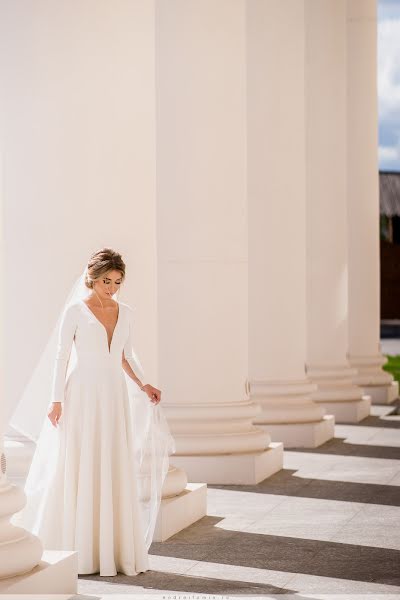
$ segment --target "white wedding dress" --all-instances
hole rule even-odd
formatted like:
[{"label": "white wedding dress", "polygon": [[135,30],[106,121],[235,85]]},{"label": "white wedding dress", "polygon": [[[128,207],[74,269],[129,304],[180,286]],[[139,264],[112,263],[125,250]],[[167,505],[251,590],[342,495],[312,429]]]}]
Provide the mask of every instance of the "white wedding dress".
[{"label": "white wedding dress", "polygon": [[[56,429],[46,416],[25,486],[28,502],[16,523],[27,527],[40,537],[46,550],[78,550],[78,574],[98,573],[104,576],[111,576],[121,572],[129,576],[149,569],[148,548],[151,541],[145,525],[149,520],[149,507],[140,500],[141,490],[137,458],[141,450],[138,446],[139,434],[144,428],[142,423],[136,421],[130,405],[126,377],[122,365],[122,352],[135,373],[135,360],[132,350],[132,310],[129,305],[119,301],[118,318],[109,347],[106,329],[83,300],[77,300],[66,308],[60,325],[52,388],[52,401],[63,401],[62,414]],[[73,342],[75,346],[76,359],[72,370],[66,374]],[[164,438],[155,442],[164,443],[163,479],[167,469],[165,462],[165,448],[172,440]],[[147,396],[140,401],[148,402],[154,415],[161,408],[152,404]]]}]

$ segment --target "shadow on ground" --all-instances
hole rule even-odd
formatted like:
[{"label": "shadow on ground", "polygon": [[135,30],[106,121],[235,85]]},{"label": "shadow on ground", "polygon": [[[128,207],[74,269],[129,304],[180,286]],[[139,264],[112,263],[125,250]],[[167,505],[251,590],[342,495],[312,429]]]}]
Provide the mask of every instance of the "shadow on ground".
[{"label": "shadow on ground", "polygon": [[256,485],[226,485],[208,484],[208,488],[220,489],[279,495],[290,497],[317,498],[322,499],[385,505],[392,506],[400,506],[400,499],[399,486],[395,486],[374,484],[306,478],[296,476],[297,470],[282,469],[282,470]]},{"label": "shadow on ground", "polygon": [[396,585],[400,585],[400,574],[396,566],[400,563],[400,551],[382,548],[326,541],[226,530],[216,527],[219,517],[207,516],[163,543],[152,544],[151,554],[181,558],[188,558],[228,565],[306,574],[332,578],[350,579],[360,581]]},{"label": "shadow on ground", "polygon": [[[80,576],[79,579],[83,579],[102,582],[106,581],[109,584],[129,586],[133,589],[139,587],[148,590],[154,590],[155,594],[158,590],[198,593],[218,594],[259,595],[265,597],[266,594],[272,594],[287,593],[287,590],[266,584],[258,584],[250,582],[245,582],[231,581],[224,579],[196,576],[173,574],[161,571],[150,571],[145,573],[141,573],[135,577],[131,577],[120,574],[113,577],[102,577],[91,575]],[[112,593],[112,590],[107,592]]]},{"label": "shadow on ground", "polygon": [[[256,569],[265,569],[330,578],[336,578],[400,586],[400,576],[397,567],[400,562],[400,552],[395,550],[332,542],[234,531],[221,529],[215,526],[221,519],[217,517],[207,516],[163,543],[153,543],[149,553],[153,555],[203,561],[220,565],[234,565]],[[205,577],[173,574],[161,571],[150,571],[134,577],[119,575],[112,577],[101,577],[94,575],[80,576],[80,579],[138,586],[148,589],[206,593],[233,594],[250,594],[259,595],[297,592],[288,588],[280,588],[272,585],[242,581],[234,581],[218,578],[218,570],[215,577]]]},{"label": "shadow on ground", "polygon": [[395,447],[379,445],[365,444],[353,444],[346,441],[346,438],[334,437],[317,448],[293,447],[286,449],[289,451],[302,452],[318,454],[324,454],[350,456],[369,458],[378,458],[400,460],[400,447]]}]

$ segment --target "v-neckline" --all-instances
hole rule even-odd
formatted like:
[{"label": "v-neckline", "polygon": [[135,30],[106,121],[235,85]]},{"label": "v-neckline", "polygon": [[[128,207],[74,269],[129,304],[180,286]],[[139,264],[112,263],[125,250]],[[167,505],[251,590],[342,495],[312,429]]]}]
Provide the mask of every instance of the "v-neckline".
[{"label": "v-neckline", "polygon": [[110,344],[108,344],[108,333],[106,328],[83,299],[81,299],[81,301],[85,306],[87,309],[93,316],[103,329],[106,335],[106,342],[108,350],[108,353],[111,354],[111,348],[114,337],[115,332],[119,322],[120,312],[120,305],[118,301],[116,301],[118,306],[118,313],[116,323],[113,330],[111,337]]}]

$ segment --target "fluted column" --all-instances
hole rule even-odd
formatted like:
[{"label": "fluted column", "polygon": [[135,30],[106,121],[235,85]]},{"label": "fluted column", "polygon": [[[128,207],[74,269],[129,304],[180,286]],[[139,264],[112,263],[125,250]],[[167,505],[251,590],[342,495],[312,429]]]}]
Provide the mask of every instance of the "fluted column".
[{"label": "fluted column", "polygon": [[332,415],[326,415],[323,407],[313,402],[310,398],[317,387],[305,373],[306,339],[306,219],[305,124],[304,2],[283,2],[279,0],[247,2],[247,55],[248,191],[249,213],[249,373],[251,398],[259,403],[263,411],[255,417],[254,423],[261,425],[270,433],[273,440],[283,440],[285,447],[298,446],[316,447],[333,436],[334,420]]},{"label": "fluted column", "polygon": [[248,374],[247,221],[246,164],[246,122],[245,1],[205,0],[199,2],[171,0],[157,3],[156,61],[157,115],[157,177],[159,348],[160,382],[164,391],[165,405],[177,445],[174,464],[185,468],[190,481],[205,481],[211,483],[256,483],[282,467],[282,444],[272,444],[268,433],[253,425],[252,421],[260,409],[248,396],[246,382]]},{"label": "fluted column", "polygon": [[362,389],[352,383],[357,371],[351,368],[347,359],[348,339],[348,260],[347,235],[346,161],[346,0],[306,0],[306,73],[306,119],[307,257],[307,374],[318,386],[311,398],[335,416],[335,422],[358,422],[370,413],[370,398],[363,395]]},{"label": "fluted column", "polygon": [[398,385],[390,374],[381,369],[387,359],[382,355],[380,343],[380,299],[379,198],[377,83],[377,33],[376,0],[347,0],[347,140],[348,148],[347,181],[349,264],[349,363],[358,371],[353,381],[362,387],[377,403],[391,403],[398,395]]}]

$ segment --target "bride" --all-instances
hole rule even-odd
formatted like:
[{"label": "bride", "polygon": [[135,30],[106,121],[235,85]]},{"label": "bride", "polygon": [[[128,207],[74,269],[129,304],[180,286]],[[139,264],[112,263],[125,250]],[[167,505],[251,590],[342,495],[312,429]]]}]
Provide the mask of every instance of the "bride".
[{"label": "bride", "polygon": [[129,305],[114,298],[125,279],[125,264],[120,254],[110,248],[102,248],[93,254],[65,304],[57,329],[57,342],[51,388],[50,405],[46,405],[46,415],[37,440],[29,426],[22,400],[10,423],[13,427],[36,441],[36,448],[25,485],[27,503],[16,522],[39,536],[46,550],[76,550],[78,554],[78,573],[111,576],[120,572],[131,576],[149,570],[148,551],[153,536],[170,455],[175,451],[175,444],[160,406],[161,391],[138,377],[142,370],[133,350],[133,310]]}]

